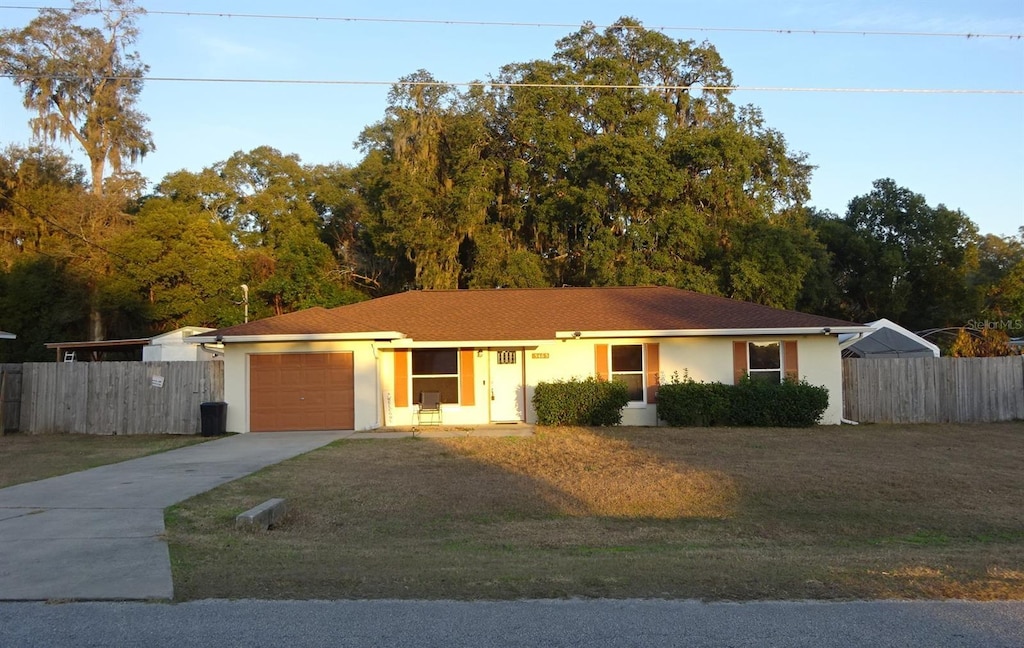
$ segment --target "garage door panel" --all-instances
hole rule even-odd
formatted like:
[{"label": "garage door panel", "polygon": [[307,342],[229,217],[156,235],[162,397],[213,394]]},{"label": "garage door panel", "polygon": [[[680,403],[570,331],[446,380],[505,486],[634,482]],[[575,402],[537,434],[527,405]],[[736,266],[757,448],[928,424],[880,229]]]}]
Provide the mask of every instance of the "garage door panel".
[{"label": "garage door panel", "polygon": [[329,406],[327,395],[318,391],[308,391],[303,393],[301,400],[302,405],[307,408],[315,408],[324,409]]},{"label": "garage door panel", "polygon": [[332,353],[259,354],[250,356],[250,430],[255,431],[354,429],[354,357],[352,352]]},{"label": "garage door panel", "polygon": [[311,415],[307,412],[284,411],[279,414],[277,418],[281,427],[279,431],[291,431],[320,430],[325,429],[325,417],[318,415]]}]

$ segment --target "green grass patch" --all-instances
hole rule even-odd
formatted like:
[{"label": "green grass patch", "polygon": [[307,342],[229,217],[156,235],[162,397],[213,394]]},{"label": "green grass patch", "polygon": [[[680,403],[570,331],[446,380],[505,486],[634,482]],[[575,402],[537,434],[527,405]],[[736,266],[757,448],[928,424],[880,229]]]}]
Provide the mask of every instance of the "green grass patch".
[{"label": "green grass patch", "polygon": [[207,437],[171,435],[34,435],[15,434],[0,436],[0,488],[61,475],[166,451],[211,440]]}]

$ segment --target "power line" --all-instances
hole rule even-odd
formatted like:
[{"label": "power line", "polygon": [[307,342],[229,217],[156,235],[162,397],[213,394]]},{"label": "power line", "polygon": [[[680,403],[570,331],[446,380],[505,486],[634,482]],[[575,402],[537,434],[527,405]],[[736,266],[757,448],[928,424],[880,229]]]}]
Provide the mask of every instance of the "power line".
[{"label": "power line", "polygon": [[[146,10],[148,15],[304,21],[427,25],[552,28],[567,29],[577,29],[584,26],[578,23],[498,21],[439,19],[382,18],[368,17],[270,14],[156,10]],[[625,29],[643,29],[657,31],[720,32],[745,33],[761,33],[781,35],[830,35],[855,36],[923,37],[1024,40],[1024,34],[957,32],[924,32],[916,31],[762,28],[720,27],[669,25],[651,25],[637,26],[617,25]],[[69,11],[69,8],[14,5],[0,5],[0,9],[43,10]],[[596,29],[607,29],[616,25],[592,25]]]},{"label": "power line", "polygon": [[[888,88],[756,86],[716,86],[657,84],[578,84],[481,81],[457,82],[400,80],[394,81],[370,80],[288,79],[254,78],[207,78],[193,77],[147,76],[143,81],[193,83],[257,84],[276,85],[378,86],[435,87],[496,88],[509,89],[519,88],[548,89],[607,90],[768,92],[813,93],[923,94],[982,95],[1024,95],[1024,89]],[[40,75],[28,76],[0,74],[0,78],[21,79],[56,79],[76,77],[47,76]],[[134,77],[106,77],[110,80],[139,80]]]}]

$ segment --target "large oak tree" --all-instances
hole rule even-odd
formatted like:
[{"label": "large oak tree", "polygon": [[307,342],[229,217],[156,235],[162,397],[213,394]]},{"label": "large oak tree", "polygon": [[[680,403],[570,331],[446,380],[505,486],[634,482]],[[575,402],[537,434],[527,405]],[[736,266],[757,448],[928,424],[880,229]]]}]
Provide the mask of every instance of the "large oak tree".
[{"label": "large oak tree", "polygon": [[89,160],[92,191],[98,195],[103,193],[105,172],[108,164],[117,175],[126,162],[135,162],[154,148],[151,132],[146,128],[147,118],[136,106],[148,67],[142,63],[138,53],[130,50],[138,35],[137,18],[145,11],[132,0],[76,0],[70,9],[43,8],[25,28],[0,30],[0,69],[21,89],[24,107],[36,114],[29,122],[34,136],[49,141],[77,142]]}]

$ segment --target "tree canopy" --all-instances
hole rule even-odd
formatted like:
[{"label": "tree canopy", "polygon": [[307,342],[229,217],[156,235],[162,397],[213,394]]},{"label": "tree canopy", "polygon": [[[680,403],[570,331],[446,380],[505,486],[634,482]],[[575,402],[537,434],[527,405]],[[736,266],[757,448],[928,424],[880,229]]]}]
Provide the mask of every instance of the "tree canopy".
[{"label": "tree canopy", "polygon": [[559,41],[552,59],[506,65],[490,87],[459,92],[422,70],[393,88],[384,120],[366,129],[360,139],[366,157],[360,167],[367,226],[376,254],[403,258],[401,286],[424,288],[504,286],[650,284],[674,285],[792,308],[812,258],[799,208],[807,198],[811,168],[804,155],[789,150],[782,134],[766,126],[757,108],[733,105],[728,88],[733,77],[712,44],[672,39],[625,17],[601,32],[591,24]]},{"label": "tree canopy", "polygon": [[[137,17],[145,11],[132,0],[75,0],[70,10],[45,8],[23,29],[0,30],[0,68],[22,91],[24,107],[37,114],[29,121],[33,135],[47,141],[61,140],[78,144],[89,159],[92,191],[98,195],[103,193],[105,168],[108,163],[117,175],[125,161],[134,162],[153,149],[152,135],[146,128],[147,117],[137,110],[136,105],[148,67],[142,63],[138,52],[128,51],[138,36]],[[98,19],[100,26],[87,24]]]},{"label": "tree canopy", "polygon": [[[827,307],[837,315],[856,321],[867,321],[885,317],[914,330],[946,326],[959,326],[980,315],[985,307],[978,281],[980,272],[979,253],[981,242],[976,225],[963,213],[941,205],[934,207],[927,204],[924,197],[896,184],[891,178],[874,181],[872,192],[852,199],[845,217],[840,219],[819,216],[815,221],[818,237],[825,245],[831,258],[830,275],[834,281],[837,298]],[[989,262],[987,283],[1002,281],[1009,268],[993,258]],[[990,257],[1000,254],[994,248]],[[1004,242],[1012,250],[1012,242]]]},{"label": "tree canopy", "polygon": [[146,196],[138,179],[124,172],[103,182],[104,164],[118,165],[153,148],[145,117],[134,109],[146,70],[132,46],[140,10],[131,0],[81,1],[69,12],[46,10],[24,30],[0,32],[4,68],[24,91],[25,105],[37,112],[32,131],[46,139],[72,139],[89,154],[89,173],[52,148],[9,146],[0,155],[0,327],[25,337],[0,348],[10,359],[44,359],[41,342],[97,335],[99,320],[110,335],[145,335],[188,325],[222,326],[241,322],[244,283],[254,319],[313,306],[329,307],[409,289],[561,286],[666,285],[859,321],[886,317],[912,329],[956,327],[988,318],[1009,329],[1024,319],[1024,227],[1018,237],[981,236],[967,214],[937,205],[891,179],[879,179],[840,216],[806,207],[813,168],[805,154],[793,150],[755,106],[734,104],[731,72],[712,44],[671,38],[625,17],[603,31],[589,24],[559,40],[550,59],[508,63],[481,85],[462,90],[419,69],[392,87],[382,119],[365,127],[357,142],[364,156],[357,165],[312,165],[269,146],[235,152],[204,168],[171,172]]}]

